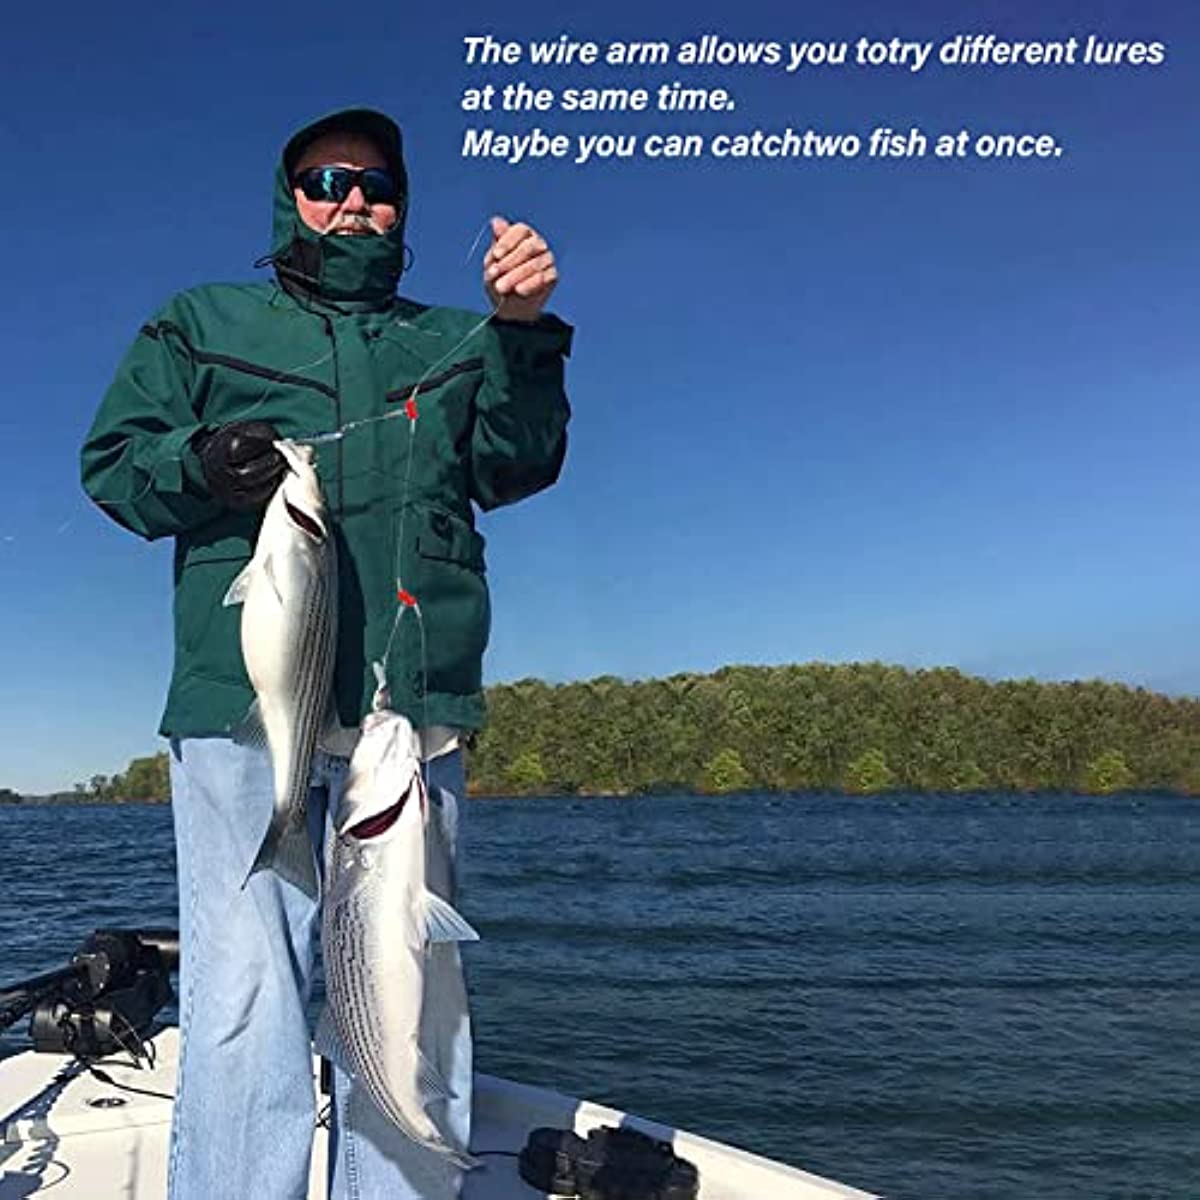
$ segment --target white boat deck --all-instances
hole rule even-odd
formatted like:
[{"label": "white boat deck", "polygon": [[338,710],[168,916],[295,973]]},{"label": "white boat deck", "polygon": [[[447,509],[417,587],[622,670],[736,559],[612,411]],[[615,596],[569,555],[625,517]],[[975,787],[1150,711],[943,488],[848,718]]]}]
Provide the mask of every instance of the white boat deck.
[{"label": "white boat deck", "polygon": [[[65,1057],[24,1053],[0,1062],[0,1200],[17,1200],[44,1195],[60,1200],[164,1200],[171,1100],[136,1094],[101,1082]],[[870,1194],[745,1152],[584,1101],[481,1074],[476,1076],[473,1150],[520,1151],[532,1127],[572,1128],[582,1134],[599,1125],[623,1124],[672,1143],[676,1153],[697,1165],[701,1180],[700,1200],[875,1200]],[[488,1156],[485,1166],[468,1174],[463,1200],[538,1200],[546,1196],[520,1180],[515,1158]],[[107,1060],[101,1068],[118,1083],[168,1095],[174,1091],[177,1031],[170,1028],[156,1037],[157,1064],[153,1072]],[[309,1200],[325,1200],[326,1134],[317,1128]],[[241,1200],[240,1190],[229,1194],[212,1200]]]}]

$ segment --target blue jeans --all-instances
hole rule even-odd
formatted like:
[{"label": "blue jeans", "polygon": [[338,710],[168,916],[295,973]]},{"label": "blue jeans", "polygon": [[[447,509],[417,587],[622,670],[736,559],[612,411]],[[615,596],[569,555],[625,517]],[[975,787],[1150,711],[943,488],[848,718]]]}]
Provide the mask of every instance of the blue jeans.
[{"label": "blue jeans", "polygon": [[[266,751],[243,747],[226,738],[172,739],[170,761],[180,908],[180,1059],[169,1163],[169,1200],[303,1200],[307,1195],[316,1106],[312,1078],[312,1050],[306,1014],[321,919],[317,902],[268,871],[245,879],[267,827],[273,802],[272,771]],[[329,1196],[336,1200],[448,1200],[459,1195],[460,1171],[396,1131],[368,1104],[360,1105],[352,1130],[344,1119],[351,1081],[336,1068],[330,1142]],[[456,1096],[448,1105],[447,1121],[462,1144],[469,1145],[472,1055],[469,1020],[443,1025],[467,1009],[446,991],[462,985],[455,945],[431,961],[430,994],[441,1002],[431,1005],[423,1030],[432,1029],[431,1043],[447,1048],[440,1067]],[[427,763],[431,817],[430,887],[454,901],[458,817],[465,784],[461,752],[456,751]],[[317,754],[310,783],[309,820],[318,864],[345,781],[348,760]]]}]

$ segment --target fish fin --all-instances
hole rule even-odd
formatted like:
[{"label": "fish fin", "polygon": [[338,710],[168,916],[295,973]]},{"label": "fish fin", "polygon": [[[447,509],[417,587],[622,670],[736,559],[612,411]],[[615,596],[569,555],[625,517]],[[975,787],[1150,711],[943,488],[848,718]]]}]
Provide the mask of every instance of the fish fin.
[{"label": "fish fin", "polygon": [[417,1088],[423,1108],[428,1108],[431,1104],[456,1098],[457,1094],[453,1090],[443,1076],[418,1047],[417,1052]]},{"label": "fish fin", "polygon": [[314,849],[306,826],[281,829],[273,820],[248,876],[260,871],[270,869],[314,899],[319,898],[319,887],[314,860]]},{"label": "fish fin", "polygon": [[234,606],[244,602],[254,575],[257,570],[257,563],[254,558],[240,571],[231,583],[222,601],[224,607]]},{"label": "fish fin", "polygon": [[424,907],[424,926],[427,939],[431,942],[445,942],[478,941],[480,936],[452,905],[432,891],[426,890],[423,897]]},{"label": "fish fin", "polygon": [[[364,1080],[352,1076],[345,1103],[344,1128],[369,1137],[378,1137],[381,1133],[381,1126],[394,1136],[397,1126],[394,1120],[381,1110]],[[432,1150],[442,1152],[440,1142],[427,1146]]]},{"label": "fish fin", "polygon": [[[431,1061],[418,1048],[417,1053],[417,1085],[423,1108],[428,1109],[432,1104],[458,1098],[456,1094]],[[463,1170],[471,1170],[483,1165],[481,1160],[447,1140],[440,1129],[435,1139],[422,1143]],[[435,1120],[435,1129],[439,1123]]]},{"label": "fish fin", "polygon": [[242,747],[264,751],[269,749],[266,731],[258,699],[256,698],[241,721],[231,731],[232,739]]},{"label": "fish fin", "polygon": [[467,1171],[476,1169],[484,1165],[483,1160],[466,1152],[453,1149],[445,1156],[462,1170]]}]

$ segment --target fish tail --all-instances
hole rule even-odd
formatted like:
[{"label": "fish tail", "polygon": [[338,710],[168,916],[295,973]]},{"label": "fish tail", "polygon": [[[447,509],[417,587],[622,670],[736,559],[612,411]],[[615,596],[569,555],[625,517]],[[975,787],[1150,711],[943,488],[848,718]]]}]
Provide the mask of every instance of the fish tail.
[{"label": "fish tail", "polygon": [[313,898],[317,898],[319,891],[312,843],[306,825],[287,825],[273,820],[249,873],[249,877],[262,870],[271,870]]},{"label": "fish tail", "polygon": [[468,1153],[452,1149],[446,1155],[449,1161],[464,1171],[470,1171],[483,1165],[483,1160]]}]

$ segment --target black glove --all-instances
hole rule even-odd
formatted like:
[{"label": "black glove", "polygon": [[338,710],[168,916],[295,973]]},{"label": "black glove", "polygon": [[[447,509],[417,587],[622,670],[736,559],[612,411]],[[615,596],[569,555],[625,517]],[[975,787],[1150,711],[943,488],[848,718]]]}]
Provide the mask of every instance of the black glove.
[{"label": "black glove", "polygon": [[199,457],[206,482],[213,497],[234,510],[249,511],[265,506],[288,469],[287,462],[273,444],[280,436],[272,424],[262,421],[249,421],[229,424],[193,438],[193,446]]}]

